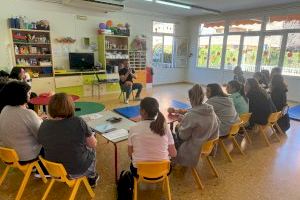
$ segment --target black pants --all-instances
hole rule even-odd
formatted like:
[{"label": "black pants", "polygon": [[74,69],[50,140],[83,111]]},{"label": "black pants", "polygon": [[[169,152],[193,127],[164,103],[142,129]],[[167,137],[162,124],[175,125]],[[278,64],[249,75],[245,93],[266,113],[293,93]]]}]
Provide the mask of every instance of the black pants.
[{"label": "black pants", "polygon": [[179,136],[178,127],[175,127],[175,134],[173,133],[174,142],[176,150],[178,150],[181,145],[184,141],[185,140],[182,140]]},{"label": "black pants", "polygon": [[[41,168],[44,173],[44,174],[48,175],[49,174],[47,170],[43,164],[42,163],[39,159],[39,157],[38,157],[36,158],[35,158],[31,160],[23,161],[19,161],[20,165],[25,165],[31,163],[35,161],[39,160],[38,163],[39,163],[39,164]],[[39,154],[40,156],[44,157],[45,155],[44,149],[42,148]]]}]

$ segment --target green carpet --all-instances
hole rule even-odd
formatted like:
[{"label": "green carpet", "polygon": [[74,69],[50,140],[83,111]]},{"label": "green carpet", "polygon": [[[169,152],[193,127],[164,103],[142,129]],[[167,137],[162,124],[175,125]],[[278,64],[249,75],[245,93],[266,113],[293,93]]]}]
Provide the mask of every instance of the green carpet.
[{"label": "green carpet", "polygon": [[77,116],[78,116],[94,113],[103,111],[105,108],[105,106],[104,105],[100,103],[90,102],[75,102],[75,108],[79,108],[81,109],[80,111],[76,111],[75,114]]}]

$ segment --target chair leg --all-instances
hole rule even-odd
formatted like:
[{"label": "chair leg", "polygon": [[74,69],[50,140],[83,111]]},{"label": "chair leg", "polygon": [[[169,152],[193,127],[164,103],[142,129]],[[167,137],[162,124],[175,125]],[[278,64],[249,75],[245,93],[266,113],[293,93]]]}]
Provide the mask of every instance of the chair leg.
[{"label": "chair leg", "polygon": [[42,200],[46,200],[47,197],[55,181],[56,180],[52,178],[44,194],[42,198]]},{"label": "chair leg", "polygon": [[196,168],[193,167],[192,169],[192,173],[195,180],[197,184],[200,189],[203,189],[204,187],[198,174]]},{"label": "chair leg", "polygon": [[0,179],[0,186],[1,186],[3,182],[9,171],[10,167],[11,166],[6,166],[6,167]]},{"label": "chair leg", "polygon": [[34,165],[36,168],[38,172],[41,176],[42,177],[42,181],[45,183],[47,183],[47,180],[44,173],[41,168],[37,160]]},{"label": "chair leg", "polygon": [[17,194],[16,199],[17,200],[21,199],[21,197],[24,191],[30,177],[34,164],[32,162],[27,169],[24,175],[25,175],[22,181],[21,185]]},{"label": "chair leg", "polygon": [[244,126],[242,126],[243,132],[244,132],[249,143],[250,144],[252,144],[252,141],[250,137],[248,132]]},{"label": "chair leg", "polygon": [[243,156],[244,154],[245,156],[245,154],[241,148],[241,147],[238,143],[234,137],[233,136],[232,140],[234,144]]},{"label": "chair leg", "polygon": [[284,135],[285,134],[280,127],[276,121],[275,126],[277,130],[278,130],[280,134]]},{"label": "chair leg", "polygon": [[133,89],[131,93],[133,100],[135,100],[135,97]]},{"label": "chair leg", "polygon": [[74,200],[77,192],[79,188],[81,181],[81,179],[78,179],[75,181],[75,185],[74,183],[73,189],[70,196],[69,200]]},{"label": "chair leg", "polygon": [[260,132],[264,139],[268,147],[269,145],[270,147],[270,142],[266,134],[265,133],[264,129],[260,126],[259,130],[260,128]]},{"label": "chair leg", "polygon": [[87,178],[85,176],[82,180],[90,196],[93,198],[95,197],[95,194],[88,182]]},{"label": "chair leg", "polygon": [[218,140],[221,141],[218,143],[220,143],[223,150],[226,156],[230,162],[233,162],[233,160],[226,148],[226,147],[223,141],[222,140]]},{"label": "chair leg", "polygon": [[219,177],[219,175],[210,157],[209,156],[205,156],[213,172],[216,177]]},{"label": "chair leg", "polygon": [[165,182],[167,189],[168,200],[171,200],[171,192],[169,182],[168,175],[165,179],[166,183]]},{"label": "chair leg", "polygon": [[281,142],[281,140],[278,134],[273,126],[270,128],[273,130],[273,134],[274,134],[278,141],[279,142]]},{"label": "chair leg", "polygon": [[134,177],[134,192],[133,196],[134,194],[133,200],[137,200],[137,197],[138,193],[137,195],[138,189],[138,183],[137,178]]}]

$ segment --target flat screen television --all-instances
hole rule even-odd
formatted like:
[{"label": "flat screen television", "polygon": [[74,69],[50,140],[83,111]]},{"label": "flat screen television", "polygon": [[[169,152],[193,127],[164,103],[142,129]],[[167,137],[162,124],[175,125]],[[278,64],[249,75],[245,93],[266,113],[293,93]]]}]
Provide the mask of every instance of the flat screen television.
[{"label": "flat screen television", "polygon": [[84,71],[93,69],[94,65],[94,54],[92,53],[69,53],[69,57],[70,69],[75,70],[77,70]]}]

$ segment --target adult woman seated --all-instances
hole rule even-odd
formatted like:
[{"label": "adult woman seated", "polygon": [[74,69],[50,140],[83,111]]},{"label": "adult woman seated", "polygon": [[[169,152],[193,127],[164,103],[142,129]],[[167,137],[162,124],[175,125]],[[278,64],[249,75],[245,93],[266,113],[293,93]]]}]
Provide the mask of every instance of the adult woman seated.
[{"label": "adult woman seated", "polygon": [[255,72],[253,76],[254,80],[255,78],[256,80],[259,84],[261,88],[266,89],[268,89],[268,85],[269,87],[268,83],[267,83],[263,73],[261,72]]},{"label": "adult woman seated", "polygon": [[204,97],[204,93],[200,85],[196,83],[188,92],[189,97],[192,108],[185,113],[183,117],[178,126],[178,154],[176,160],[176,162],[180,165],[188,167],[193,167],[197,165],[199,158],[201,146],[208,140],[218,138],[219,134],[219,126],[218,119],[214,111],[212,106],[203,102]]},{"label": "adult woman seated", "polygon": [[236,66],[233,71],[234,75],[233,80],[235,80],[242,84],[246,83],[245,82],[245,77],[244,79],[242,68],[240,66]]},{"label": "adult woman seated", "polygon": [[169,157],[175,157],[177,153],[175,148],[172,134],[167,126],[165,118],[159,110],[159,105],[158,101],[154,98],[150,97],[146,97],[141,101],[140,106],[140,112],[142,120],[129,130],[128,147],[128,154],[132,161],[130,168],[133,175],[137,177],[137,172],[136,163],[146,161],[156,161],[169,160]]},{"label": "adult woman seated", "polygon": [[249,123],[250,121],[250,126],[252,126],[256,124],[263,125],[267,124],[269,115],[273,112],[277,111],[276,110],[273,103],[271,99],[268,95],[265,90],[260,87],[259,84],[256,79],[252,78],[248,79],[247,80],[245,86],[245,91],[246,95],[249,100],[249,110],[252,114]]},{"label": "adult woman seated", "polygon": [[[31,86],[31,79],[29,75],[23,68],[19,67],[13,67],[9,75],[9,79],[13,80],[17,80],[26,82],[27,84]],[[31,92],[30,97],[30,99],[38,96],[37,95],[37,94],[33,92]],[[34,105],[30,103],[28,103],[28,107],[33,110],[34,110]],[[45,109],[44,110],[45,112]]]},{"label": "adult woman seated", "polygon": [[[270,88],[270,92],[272,100],[275,106],[277,111],[283,111],[286,106],[288,105],[287,102],[287,93],[288,91],[287,86],[284,81],[283,76],[279,74],[275,74],[272,78]],[[285,131],[289,129],[290,127],[290,121],[288,113],[284,113],[286,114],[281,118],[278,120],[278,124],[283,131]]]},{"label": "adult woman seated", "polygon": [[233,80],[234,81],[230,81],[227,85],[226,91],[231,95],[229,97],[231,98],[234,104],[234,106],[236,110],[239,115],[250,112],[249,111],[249,107],[248,100],[245,94],[244,90],[244,86],[237,81]]},{"label": "adult woman seated", "polygon": [[218,84],[208,84],[206,90],[206,95],[208,99],[206,102],[207,104],[212,105],[213,108],[220,121],[220,136],[225,136],[227,135],[231,125],[239,121],[239,116],[234,106],[232,99],[229,98],[223,91],[220,85]]},{"label": "adult woman seated", "polygon": [[42,121],[35,112],[27,108],[27,102],[29,101],[30,93],[30,86],[24,82],[16,81],[10,81],[5,85],[1,91],[1,97],[5,98],[1,100],[5,106],[2,110],[0,116],[0,139],[4,146],[15,149],[20,159],[20,164],[25,164],[37,159],[41,151],[42,147],[37,140],[38,132],[40,126]]},{"label": "adult woman seated", "polygon": [[51,97],[48,107],[48,112],[51,118],[43,121],[39,130],[38,137],[38,141],[43,145],[45,152],[45,159],[53,162],[62,163],[64,166],[70,178],[74,178],[82,176],[87,176],[91,186],[95,188],[99,176],[96,172],[95,167],[95,149],[97,145],[97,141],[91,130],[81,118],[74,116],[75,108],[71,97],[64,93],[57,93]]}]

